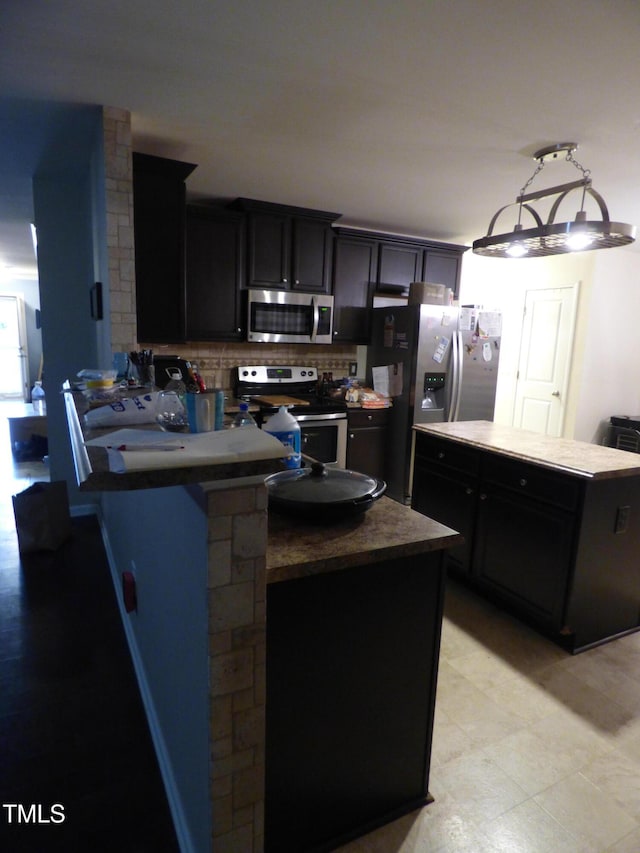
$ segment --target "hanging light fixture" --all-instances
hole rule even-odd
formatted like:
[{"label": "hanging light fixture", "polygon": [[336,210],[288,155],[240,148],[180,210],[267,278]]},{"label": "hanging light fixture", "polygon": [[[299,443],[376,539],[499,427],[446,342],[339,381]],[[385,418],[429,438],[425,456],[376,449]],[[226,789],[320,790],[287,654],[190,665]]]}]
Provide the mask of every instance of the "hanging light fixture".
[{"label": "hanging light fixture", "polygon": [[[487,235],[474,241],[472,247],[474,253],[491,257],[539,257],[571,252],[622,246],[632,243],[635,239],[636,228],[632,225],[610,221],[607,207],[601,195],[593,189],[589,170],[580,165],[573,155],[578,146],[573,142],[555,144],[536,151],[533,157],[537,162],[535,171],[521,190],[514,204],[518,206],[518,218],[512,232],[493,235],[497,218],[513,203],[506,205],[498,210],[491,220]],[[526,193],[529,187],[548,161],[559,159],[562,153],[566,154],[565,159],[582,173],[582,178],[576,181],[551,187],[540,191]],[[555,223],[555,217],[560,204],[570,192],[581,189],[581,206],[573,221]],[[556,195],[545,224],[530,202]],[[584,206],[587,193],[595,200],[602,216],[601,220],[588,220]],[[535,227],[525,228],[522,222],[523,212],[534,219]]]}]

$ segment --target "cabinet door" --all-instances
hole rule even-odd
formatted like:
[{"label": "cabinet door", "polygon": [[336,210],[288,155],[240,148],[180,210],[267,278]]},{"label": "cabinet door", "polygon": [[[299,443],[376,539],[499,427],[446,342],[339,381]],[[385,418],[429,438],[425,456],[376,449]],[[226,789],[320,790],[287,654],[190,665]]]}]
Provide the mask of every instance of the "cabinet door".
[{"label": "cabinet door", "polygon": [[317,221],[311,218],[292,219],[292,272],[291,289],[306,292],[318,292],[329,293],[331,281],[331,267],[333,252],[333,232],[330,225],[323,221]]},{"label": "cabinet door", "polygon": [[334,303],[334,325],[333,334],[336,341],[359,343],[369,343],[371,311],[377,261],[377,243],[372,240],[361,240],[345,237],[337,237],[335,244],[333,285]]},{"label": "cabinet door", "polygon": [[432,283],[444,285],[452,290],[454,298],[458,298],[461,263],[461,255],[457,253],[446,252],[429,249],[425,253],[423,279],[421,280]]},{"label": "cabinet door", "polygon": [[423,464],[417,458],[414,470],[412,501],[413,509],[461,533],[466,541],[461,545],[448,550],[448,567],[460,573],[468,574],[470,570],[477,498],[477,483],[474,479],[457,475],[453,470]]},{"label": "cabinet door", "polygon": [[394,285],[408,288],[411,282],[421,280],[423,264],[423,248],[415,245],[391,244],[382,243],[380,247],[378,281],[380,285]]},{"label": "cabinet door", "polygon": [[242,251],[244,234],[243,219],[240,215],[190,206],[187,211],[187,225],[186,320],[186,334],[189,341],[244,340],[243,319],[241,315]]},{"label": "cabinet door", "polygon": [[496,486],[482,488],[478,503],[479,508],[473,562],[473,573],[478,582],[523,613],[556,630],[562,628],[568,576],[571,564],[574,533],[574,515],[570,512],[539,501],[523,498]]},{"label": "cabinet door", "polygon": [[347,468],[381,480],[385,480],[385,461],[386,429],[379,427],[349,429],[347,449]]},{"label": "cabinet door", "polygon": [[288,288],[290,276],[290,219],[287,215],[252,213],[249,216],[248,261],[248,286],[259,288],[269,287]]},{"label": "cabinet door", "polygon": [[185,341],[185,224],[186,198],[185,179],[196,166],[189,164],[133,153],[134,225],[136,290],[137,338],[140,342],[177,343]]}]

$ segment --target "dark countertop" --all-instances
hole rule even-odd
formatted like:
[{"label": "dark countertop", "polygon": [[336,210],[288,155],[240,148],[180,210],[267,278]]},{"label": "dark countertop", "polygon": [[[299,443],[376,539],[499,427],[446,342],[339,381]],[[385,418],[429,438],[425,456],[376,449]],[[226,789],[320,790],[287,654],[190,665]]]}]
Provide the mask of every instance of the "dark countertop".
[{"label": "dark countertop", "polygon": [[310,575],[342,570],[351,567],[443,549],[462,544],[464,538],[455,531],[387,497],[382,497],[366,512],[352,520],[330,525],[312,524],[274,513],[269,513],[269,530],[267,552],[267,583],[296,579]]},{"label": "dark countertop", "polygon": [[527,430],[501,425],[488,421],[462,421],[450,423],[436,423],[413,426],[416,431],[482,450],[494,452],[503,456],[588,479],[604,479],[640,475],[640,454],[574,440],[549,436]]},{"label": "dark countertop", "polygon": [[[77,482],[81,491],[113,491],[141,489],[190,484],[270,474],[284,469],[279,459],[255,459],[220,463],[189,465],[182,467],[153,468],[117,473],[112,472],[109,468],[108,454],[105,448],[85,446],[85,441],[110,433],[116,428],[84,430],[83,416],[90,406],[82,394],[65,389],[64,398]],[[141,429],[157,429],[153,424],[142,424]],[[126,428],[136,428],[128,424]]]}]

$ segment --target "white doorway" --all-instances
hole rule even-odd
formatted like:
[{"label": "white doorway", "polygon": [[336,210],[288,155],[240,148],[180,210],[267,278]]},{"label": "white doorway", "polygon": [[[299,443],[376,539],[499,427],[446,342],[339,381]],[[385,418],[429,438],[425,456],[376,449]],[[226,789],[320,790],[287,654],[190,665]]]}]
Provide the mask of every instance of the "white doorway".
[{"label": "white doorway", "polygon": [[0,295],[0,400],[27,401],[29,392],[28,381],[28,358],[26,344],[26,333],[24,303],[19,295]]},{"label": "white doorway", "polygon": [[514,426],[553,436],[561,436],[564,423],[576,318],[578,284],[565,287],[526,290],[522,333],[518,366],[513,421]]}]

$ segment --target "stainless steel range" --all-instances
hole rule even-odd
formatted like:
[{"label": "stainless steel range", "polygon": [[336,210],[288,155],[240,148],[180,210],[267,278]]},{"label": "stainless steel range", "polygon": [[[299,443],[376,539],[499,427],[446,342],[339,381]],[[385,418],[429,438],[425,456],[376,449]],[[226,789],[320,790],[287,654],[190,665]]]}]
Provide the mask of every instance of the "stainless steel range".
[{"label": "stainless steel range", "polygon": [[236,396],[259,404],[260,410],[256,419],[260,427],[278,411],[279,405],[286,405],[290,414],[298,421],[301,431],[301,452],[329,466],[346,468],[347,420],[346,405],[344,401],[317,394],[318,373],[315,367],[250,365],[236,367]]}]

